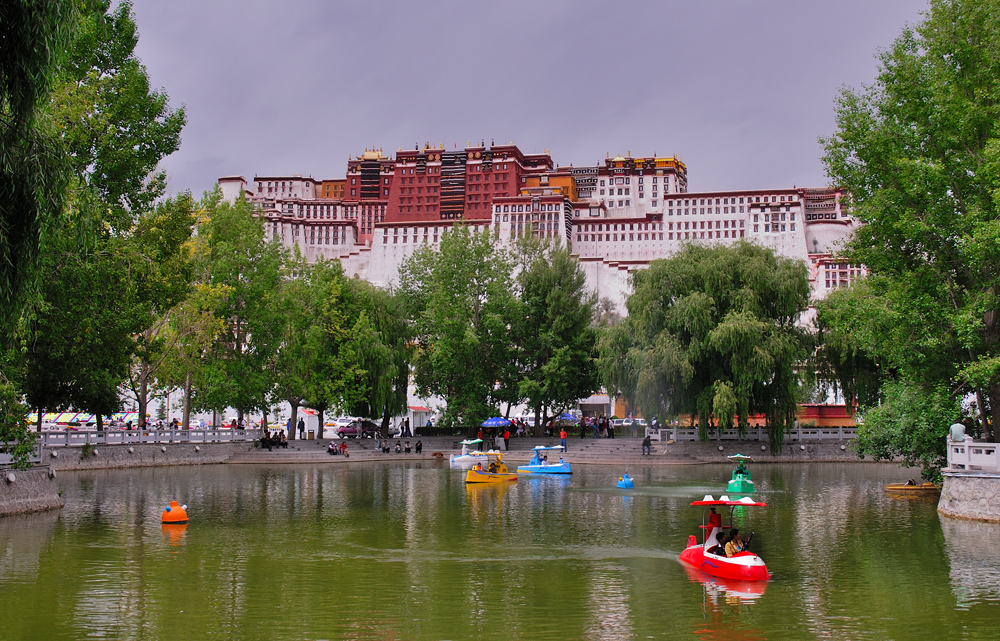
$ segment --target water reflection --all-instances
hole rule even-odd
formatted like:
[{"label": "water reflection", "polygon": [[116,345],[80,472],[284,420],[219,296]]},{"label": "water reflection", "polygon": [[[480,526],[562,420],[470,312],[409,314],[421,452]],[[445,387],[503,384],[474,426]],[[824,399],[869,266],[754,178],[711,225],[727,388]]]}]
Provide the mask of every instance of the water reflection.
[{"label": "water reflection", "polygon": [[170,546],[179,546],[183,544],[188,524],[172,524],[164,523],[160,525],[165,538]]},{"label": "water reflection", "polygon": [[[145,639],[532,639],[536,641],[572,639],[858,639],[951,638],[958,629],[969,639],[1000,639],[1000,570],[983,551],[1000,547],[1000,527],[938,519],[933,504],[888,500],[881,487],[899,473],[890,465],[762,465],[755,472],[769,507],[752,509],[753,546],[777,577],[773,582],[746,585],[698,575],[678,562],[678,554],[703,517],[689,502],[720,490],[730,470],[729,465],[630,469],[643,483],[626,496],[612,487],[616,471],[600,466],[575,468],[572,479],[522,479],[517,483],[467,488],[462,474],[439,466],[389,462],[365,466],[220,466],[63,474],[66,508],[21,520],[0,519],[0,617],[3,639],[107,637]],[[189,505],[192,523],[179,533],[167,530],[159,523],[163,504],[173,498]]]},{"label": "water reflection", "polygon": [[59,517],[59,509],[31,514],[0,517],[0,579],[21,580],[29,580],[37,577],[40,554],[48,542]]},{"label": "water reflection", "polygon": [[967,608],[978,602],[985,601],[1000,601],[1000,560],[995,551],[1000,549],[1000,524],[942,518],[942,527],[946,551],[950,565],[949,575],[952,589],[959,607]]},{"label": "water reflection", "polygon": [[716,603],[722,600],[730,604],[750,605],[757,601],[765,593],[768,583],[767,581],[745,581],[711,576],[687,565],[682,565],[690,581],[694,583],[700,583],[705,589],[706,596]]}]

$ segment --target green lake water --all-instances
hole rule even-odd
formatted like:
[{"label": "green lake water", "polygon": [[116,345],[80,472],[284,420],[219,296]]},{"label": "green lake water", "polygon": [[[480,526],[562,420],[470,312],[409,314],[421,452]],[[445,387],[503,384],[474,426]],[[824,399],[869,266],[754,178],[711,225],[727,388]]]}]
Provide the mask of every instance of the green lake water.
[{"label": "green lake water", "polygon": [[[943,519],[933,501],[889,499],[881,486],[913,475],[892,466],[865,464],[753,465],[762,508],[742,508],[737,520],[743,531],[756,531],[752,546],[775,575],[772,581],[754,586],[719,585],[684,568],[677,557],[703,518],[689,502],[724,488],[730,469],[724,466],[631,467],[637,489],[627,492],[614,489],[619,468],[578,465],[571,479],[525,478],[503,487],[466,487],[463,473],[435,463],[379,463],[323,466],[209,466],[67,473],[58,476],[67,504],[61,511],[0,519],[0,640],[29,639],[371,639],[375,640],[770,639],[999,639],[1000,631],[1000,526]],[[159,516],[171,498],[188,504],[191,523],[181,532],[164,531]]]}]

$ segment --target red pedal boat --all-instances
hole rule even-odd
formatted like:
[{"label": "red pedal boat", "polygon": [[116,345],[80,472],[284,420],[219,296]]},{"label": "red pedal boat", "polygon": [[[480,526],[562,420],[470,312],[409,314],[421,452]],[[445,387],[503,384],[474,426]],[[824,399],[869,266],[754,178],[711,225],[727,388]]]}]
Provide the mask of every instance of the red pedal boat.
[{"label": "red pedal boat", "polygon": [[[700,544],[694,534],[689,536],[688,545],[679,557],[682,562],[706,574],[720,578],[744,581],[766,581],[772,578],[763,560],[753,552],[744,550],[731,557],[711,553],[708,550],[716,545],[718,532],[728,531],[731,527],[733,513],[736,507],[767,506],[764,502],[755,501],[747,496],[738,500],[731,500],[725,495],[716,500],[708,494],[703,500],[691,502],[691,506],[704,506],[704,513],[702,529],[703,540]],[[729,525],[722,525],[722,515],[713,512],[717,508],[730,507]]]}]

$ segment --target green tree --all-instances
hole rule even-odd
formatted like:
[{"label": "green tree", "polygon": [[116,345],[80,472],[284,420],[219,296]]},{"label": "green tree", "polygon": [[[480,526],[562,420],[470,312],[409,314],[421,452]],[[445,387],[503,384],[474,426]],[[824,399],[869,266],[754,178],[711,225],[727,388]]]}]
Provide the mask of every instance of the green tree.
[{"label": "green tree", "polygon": [[72,5],[56,0],[40,0],[36,2],[5,2],[0,7],[0,113],[0,349],[11,349],[16,326],[36,286],[41,246],[44,238],[51,232],[62,209],[69,166],[53,125],[45,110],[55,76],[72,35],[75,13]]},{"label": "green tree", "polygon": [[698,419],[700,437],[707,438],[711,428],[728,429],[734,419],[741,434],[745,433],[750,413],[762,413],[766,418],[772,452],[780,449],[785,431],[793,426],[799,388],[796,366],[806,356],[807,336],[796,324],[807,305],[809,290],[807,268],[802,262],[778,257],[771,251],[742,241],[730,247],[687,246],[670,259],[653,261],[648,268],[633,275],[634,291],[627,301],[629,317],[605,330],[599,341],[599,369],[609,390],[618,390],[646,415],[688,414]]},{"label": "green tree", "polygon": [[[205,283],[195,283],[187,298],[170,310],[163,318],[164,325],[158,336],[162,342],[159,362],[153,370],[157,381],[164,387],[181,387],[184,394],[182,425],[186,427],[190,426],[190,414],[193,406],[192,399],[205,380],[204,365],[206,355],[224,327],[223,319],[217,316],[215,312],[225,295],[225,287],[214,287]],[[140,420],[144,421],[144,410],[140,409]]]},{"label": "green tree", "polygon": [[62,133],[62,139],[76,173],[104,206],[100,222],[117,230],[127,230],[134,224],[134,212],[148,211],[164,192],[166,184],[164,171],[157,169],[159,162],[179,148],[181,131],[186,121],[184,109],[171,109],[166,92],[151,89],[147,72],[135,53],[138,35],[131,2],[126,0],[111,8],[111,0],[76,0],[81,18],[70,47],[69,59],[62,69],[53,94],[54,112]]},{"label": "green tree", "polygon": [[347,281],[350,314],[355,317],[357,353],[364,382],[355,389],[364,393],[355,397],[355,402],[347,405],[349,413],[359,416],[382,417],[382,432],[387,435],[391,418],[407,410],[407,390],[409,382],[412,332],[400,296],[358,279]]},{"label": "green tree", "polygon": [[140,429],[145,427],[149,389],[163,363],[170,355],[180,334],[170,331],[172,309],[187,297],[194,272],[190,241],[194,223],[194,203],[189,192],[157,205],[154,211],[139,217],[130,239],[142,261],[144,278],[134,280],[138,286],[137,297],[146,304],[138,307],[143,312],[145,328],[134,336],[135,346],[130,367],[128,386],[137,403]]},{"label": "green tree", "polygon": [[[904,32],[880,57],[880,70],[873,85],[843,91],[837,102],[837,132],[824,140],[826,168],[833,182],[848,192],[854,213],[863,223],[843,253],[846,259],[866,266],[871,274],[852,296],[831,299],[823,311],[830,329],[852,338],[869,359],[878,364],[886,383],[898,382],[894,390],[919,388],[931,396],[945,389],[953,401],[969,395],[976,398],[981,429],[990,439],[1000,415],[1000,216],[1000,15],[994,2],[983,0],[933,0],[923,22]],[[901,432],[928,428],[931,439],[902,434],[893,442],[931,443],[924,460],[936,460],[943,450],[948,421],[933,425],[894,420],[891,413],[882,413],[881,429],[893,424]]]},{"label": "green tree", "polygon": [[598,386],[595,358],[596,333],[590,324],[595,313],[596,296],[587,291],[585,276],[577,261],[564,249],[547,245],[533,255],[517,276],[519,303],[510,307],[518,314],[512,321],[513,344],[517,350],[516,361],[519,365],[518,395],[527,400],[529,407],[535,408],[536,432],[546,422],[550,408],[556,414],[581,398],[589,396]]},{"label": "green tree", "polygon": [[346,293],[346,282],[339,262],[320,261],[310,266],[297,252],[284,266],[285,276],[275,303],[282,319],[281,340],[273,366],[276,383],[272,398],[290,403],[292,411],[289,438],[293,439],[299,406],[305,404],[318,411],[319,424],[318,437],[323,438],[324,413],[332,406],[347,406],[364,394],[363,369],[358,352],[359,333],[368,323],[364,317],[351,320]]},{"label": "green tree", "polygon": [[232,205],[222,200],[221,191],[217,188],[203,198],[202,205],[208,219],[199,229],[198,234],[206,239],[207,262],[205,282],[224,293],[216,314],[224,320],[224,327],[206,359],[205,382],[197,404],[202,408],[216,410],[234,407],[241,421],[247,412],[266,409],[275,384],[273,364],[281,341],[283,321],[274,304],[281,286],[282,249],[276,241],[266,241],[262,222],[253,215],[250,205],[241,199]]},{"label": "green tree", "polygon": [[466,225],[458,224],[444,234],[439,246],[422,246],[400,268],[400,287],[414,323],[417,349],[413,359],[416,385],[426,395],[439,395],[447,399],[447,408],[443,420],[446,425],[475,425],[497,412],[498,402],[496,384],[510,342],[507,309],[515,301],[511,289],[513,261],[491,232],[474,233]]},{"label": "green tree", "polygon": [[21,469],[29,467],[34,438],[24,420],[23,389],[25,364],[19,342],[25,316],[29,316],[38,294],[41,248],[47,236],[59,227],[57,221],[62,210],[69,169],[56,129],[46,111],[53,82],[72,36],[75,14],[73,6],[56,0],[40,0],[36,2],[8,2],[0,5],[0,119],[0,452],[12,453],[14,467]]}]

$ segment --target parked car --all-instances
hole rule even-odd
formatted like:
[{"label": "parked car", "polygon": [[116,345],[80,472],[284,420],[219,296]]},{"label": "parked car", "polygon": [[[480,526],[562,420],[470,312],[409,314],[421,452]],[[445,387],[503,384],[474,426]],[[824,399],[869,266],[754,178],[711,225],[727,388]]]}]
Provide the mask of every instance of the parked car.
[{"label": "parked car", "polygon": [[324,427],[330,429],[335,433],[337,429],[350,425],[355,419],[351,417],[336,417],[327,421],[326,420]]},{"label": "parked car", "polygon": [[336,428],[334,433],[341,438],[372,438],[379,426],[372,421],[367,419],[354,419],[347,425]]}]

